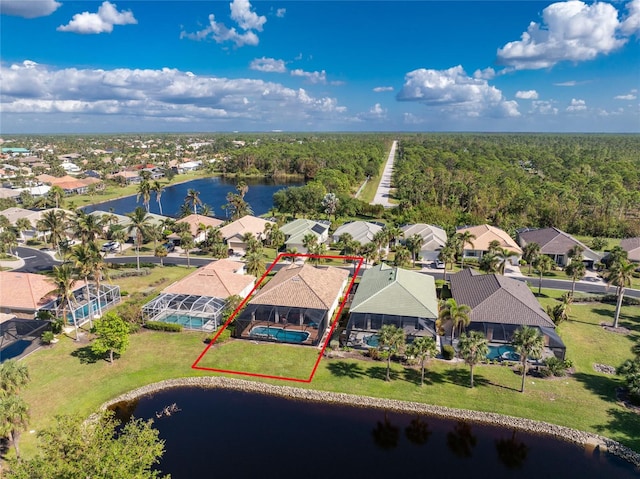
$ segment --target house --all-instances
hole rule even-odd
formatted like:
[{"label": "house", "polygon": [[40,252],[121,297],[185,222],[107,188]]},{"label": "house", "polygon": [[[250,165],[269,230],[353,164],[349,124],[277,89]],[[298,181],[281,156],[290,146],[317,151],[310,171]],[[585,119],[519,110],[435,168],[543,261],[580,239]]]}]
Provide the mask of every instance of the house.
[{"label": "house", "polygon": [[422,236],[423,242],[419,255],[422,259],[423,262],[429,262],[437,260],[441,249],[446,245],[447,239],[447,234],[445,230],[439,227],[427,224],[420,223],[418,224],[410,224],[402,226],[401,229],[404,237],[403,242],[407,242],[405,241],[416,234]]},{"label": "house", "polygon": [[116,180],[121,177],[127,185],[138,184],[142,181],[142,177],[140,176],[138,171],[122,171],[109,176],[109,178]]},{"label": "house", "polygon": [[263,340],[313,345],[318,345],[322,340],[336,310],[347,283],[349,271],[333,267],[319,268],[306,264],[304,265],[291,265],[280,270],[252,297],[244,310],[235,320],[234,336],[238,338]]},{"label": "house", "polygon": [[361,246],[372,242],[375,234],[383,230],[383,226],[381,224],[363,221],[352,221],[347,223],[346,223],[337,228],[332,237],[334,243],[339,241],[341,236],[346,233],[351,235],[354,241],[358,242]]},{"label": "house", "polygon": [[216,228],[221,226],[224,222],[222,220],[208,216],[191,214],[176,221],[176,224],[180,224],[184,223],[189,225],[189,230],[194,239],[194,243],[200,243],[206,239],[206,233],[205,229],[209,227]]},{"label": "house", "polygon": [[44,174],[35,177],[40,181],[45,184],[52,186],[59,186],[67,195],[72,194],[87,194],[90,186],[93,185],[97,189],[101,189],[105,187],[101,180],[94,178],[86,178],[80,179],[67,175],[60,177],[56,177]]},{"label": "house", "polygon": [[[40,309],[50,309],[57,297],[51,292],[56,288],[47,276],[29,273],[21,273],[9,271],[0,271],[0,313],[12,314],[18,318],[25,319],[33,319]],[[83,286],[79,283],[79,287]]]},{"label": "house", "polygon": [[524,248],[527,244],[534,243],[540,245],[540,253],[550,256],[558,266],[567,266],[570,262],[570,250],[575,247],[582,248],[582,259],[588,267],[592,268],[595,262],[599,262],[602,258],[601,255],[593,251],[581,242],[570,235],[554,227],[548,228],[518,230],[518,242]]},{"label": "house", "polygon": [[166,287],[159,296],[143,307],[142,311],[145,321],[155,321],[172,322],[182,324],[184,328],[206,331],[214,331],[219,327],[226,303],[230,296],[239,296],[245,299],[254,288],[256,277],[244,273],[244,263],[223,259],[208,264],[200,268],[188,276]]},{"label": "house", "polygon": [[279,228],[285,235],[285,245],[288,250],[295,250],[299,253],[304,254],[308,252],[304,244],[304,237],[311,234],[316,236],[318,244],[327,242],[330,223],[327,221],[318,221],[307,219],[297,219]]},{"label": "house", "polygon": [[65,170],[66,173],[73,174],[77,174],[81,172],[81,168],[72,162],[65,161],[60,164],[61,168]]},{"label": "house", "polygon": [[628,253],[628,260],[635,262],[640,262],[640,237],[634,237],[630,238],[626,238],[621,240],[620,245],[621,248]]},{"label": "house", "polygon": [[[544,337],[545,346],[560,358],[564,358],[566,349],[565,345],[555,331],[555,325],[542,307],[525,282],[497,274],[482,274],[472,269],[465,269],[455,274],[450,277],[450,287],[452,296],[458,304],[468,305],[471,309],[471,323],[467,330],[480,330],[490,342],[501,343],[510,343],[514,332],[522,326],[536,327]],[[451,324],[445,326],[449,335],[451,331]]]},{"label": "house", "polygon": [[491,243],[496,241],[499,247],[514,253],[510,260],[513,265],[517,265],[519,260],[522,255],[522,249],[505,231],[490,225],[485,224],[476,226],[458,228],[456,232],[459,233],[469,232],[476,238],[472,240],[473,245],[471,247],[468,242],[464,247],[463,254],[464,258],[474,258],[479,260],[485,254],[489,251]]},{"label": "house", "polygon": [[351,304],[345,339],[348,344],[358,347],[376,347],[377,333],[383,325],[391,324],[403,329],[408,338],[421,336],[436,337],[435,321],[438,317],[438,301],[434,279],[432,276],[387,265],[383,263],[365,270]]},{"label": "house", "polygon": [[[32,239],[44,238],[50,232],[46,231],[40,231],[37,227],[38,222],[42,219],[43,214],[52,210],[56,210],[55,208],[44,210],[30,210],[18,207],[11,207],[4,210],[0,211],[0,215],[4,216],[10,221],[11,225],[15,227],[18,221],[23,218],[28,220],[31,225],[29,229],[22,231],[22,239],[25,241]],[[70,216],[71,212],[61,209]]]},{"label": "house", "polygon": [[177,173],[182,174],[188,172],[195,171],[201,168],[203,162],[199,161],[188,161],[186,162],[180,163],[176,165],[175,170]]},{"label": "house", "polygon": [[7,154],[14,157],[21,156],[27,156],[31,154],[31,151],[28,149],[20,147],[2,147],[1,149],[1,153],[3,154]]},{"label": "house", "polygon": [[261,218],[250,215],[245,216],[221,227],[220,232],[231,254],[244,254],[247,246],[244,240],[245,234],[250,233],[258,240],[263,240],[265,236],[264,232],[266,224],[274,224],[276,223]]}]

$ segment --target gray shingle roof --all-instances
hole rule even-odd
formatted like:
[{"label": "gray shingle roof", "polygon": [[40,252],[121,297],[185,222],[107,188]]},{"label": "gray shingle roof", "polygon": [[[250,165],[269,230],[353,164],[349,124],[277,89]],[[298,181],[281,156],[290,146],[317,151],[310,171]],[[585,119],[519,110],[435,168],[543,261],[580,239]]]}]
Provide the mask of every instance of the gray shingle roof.
[{"label": "gray shingle roof", "polygon": [[629,238],[622,239],[620,245],[623,250],[627,251],[628,255],[628,259],[632,261],[636,261],[640,262],[640,237],[635,237]]},{"label": "gray shingle roof", "polygon": [[577,245],[583,248],[583,256],[588,259],[599,261],[600,256],[585,245],[570,235],[554,227],[549,228],[545,228],[523,231],[518,234],[521,244],[536,243],[540,246],[540,250],[543,254],[566,255],[570,249]]},{"label": "gray shingle roof", "polygon": [[525,282],[520,281],[497,274],[480,274],[468,268],[451,276],[451,294],[458,304],[465,304],[471,307],[471,321],[493,323],[548,327],[555,328],[554,324],[539,303]]}]

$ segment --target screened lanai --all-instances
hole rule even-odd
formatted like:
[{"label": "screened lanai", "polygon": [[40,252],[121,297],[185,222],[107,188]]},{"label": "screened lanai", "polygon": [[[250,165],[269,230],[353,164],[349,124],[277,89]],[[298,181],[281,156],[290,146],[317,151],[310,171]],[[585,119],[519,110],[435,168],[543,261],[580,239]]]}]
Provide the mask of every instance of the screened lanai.
[{"label": "screened lanai", "polygon": [[142,309],[143,321],[157,321],[180,324],[186,329],[208,331],[215,331],[220,324],[220,318],[226,303],[223,299],[214,297],[173,293],[164,293],[145,305]]},{"label": "screened lanai", "polygon": [[[465,329],[468,331],[476,330],[482,332],[489,342],[494,343],[503,343],[507,344],[511,343],[514,333],[523,326],[516,324],[491,323],[485,322],[473,322]],[[565,359],[566,350],[566,346],[556,332],[554,328],[549,327],[531,326],[533,328],[538,329],[543,337],[545,347],[552,351],[555,356],[561,359]]]},{"label": "screened lanai", "polygon": [[[75,290],[71,299],[72,313],[67,307],[67,323],[80,327],[91,320],[102,315],[108,309],[121,301],[120,287],[116,285],[106,284],[100,284],[99,290],[94,283],[89,283],[87,295],[87,289],[84,285]],[[40,309],[60,312],[63,308],[59,303],[59,299],[56,300]]]},{"label": "screened lanai", "polygon": [[351,313],[349,319],[346,332],[347,344],[351,346],[362,347],[370,346],[377,336],[377,332],[381,329],[383,325],[393,325],[403,330],[408,340],[409,339],[420,336],[435,337],[435,319],[412,316],[405,316],[385,314],[367,313]]}]

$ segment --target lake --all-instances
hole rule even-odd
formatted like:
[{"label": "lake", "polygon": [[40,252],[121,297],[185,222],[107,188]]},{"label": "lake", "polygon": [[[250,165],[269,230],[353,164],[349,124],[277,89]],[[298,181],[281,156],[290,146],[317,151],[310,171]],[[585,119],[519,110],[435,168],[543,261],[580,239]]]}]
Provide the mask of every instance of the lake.
[{"label": "lake", "polygon": [[[153,420],[167,449],[158,469],[176,479],[215,477],[254,478],[260,477],[289,478],[348,478],[387,479],[397,477],[476,478],[544,478],[548,477],[589,479],[607,477],[619,479],[637,477],[631,465],[613,456],[597,453],[589,454],[581,447],[551,438],[487,426],[377,410],[291,400],[259,394],[217,389],[181,388],[163,391],[141,398],[127,409],[136,417]],[[156,419],[156,413],[175,402],[180,411]]]},{"label": "lake", "polygon": [[[226,197],[229,192],[236,192],[237,179],[226,179],[218,177],[203,178],[183,183],[167,186],[161,196],[163,215],[177,217],[189,189],[199,191],[201,201],[213,208],[213,215],[220,218],[225,218],[227,212],[221,207],[227,203]],[[273,207],[273,194],[281,189],[292,186],[303,186],[303,182],[278,182],[261,179],[245,179],[249,189],[244,198],[253,209],[254,215],[259,216],[267,213]],[[117,214],[123,215],[131,212],[138,206],[142,206],[142,200],[137,201],[136,194],[83,208],[87,213],[97,210],[112,211]],[[154,193],[151,193],[150,212],[159,214],[160,210]]]}]

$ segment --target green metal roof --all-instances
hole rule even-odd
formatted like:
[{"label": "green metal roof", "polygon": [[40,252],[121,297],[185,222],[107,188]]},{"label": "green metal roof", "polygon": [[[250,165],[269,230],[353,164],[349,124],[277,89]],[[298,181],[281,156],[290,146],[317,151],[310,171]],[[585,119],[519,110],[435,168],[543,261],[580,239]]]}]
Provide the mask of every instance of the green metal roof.
[{"label": "green metal roof", "polygon": [[371,313],[428,318],[438,318],[438,303],[434,279],[429,275],[392,267],[385,264],[381,264],[365,271],[359,285],[349,312]]}]

